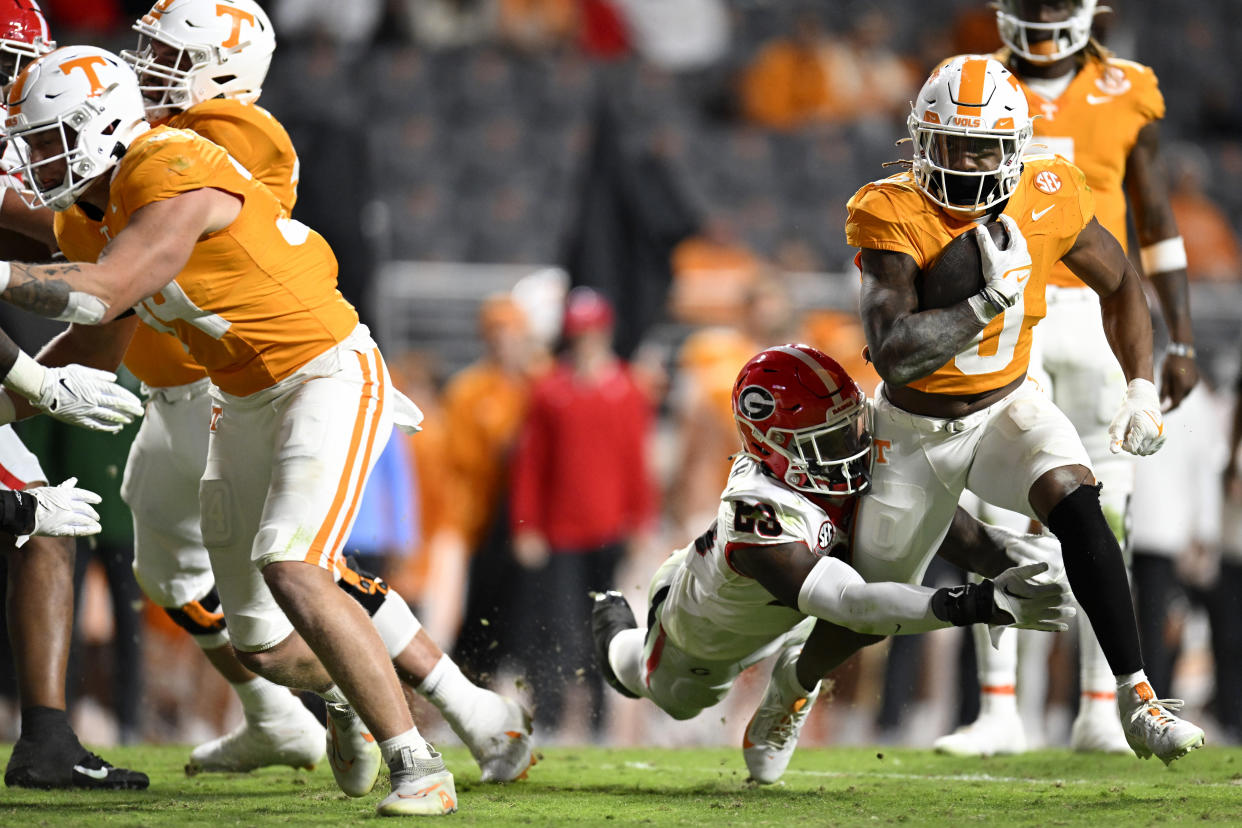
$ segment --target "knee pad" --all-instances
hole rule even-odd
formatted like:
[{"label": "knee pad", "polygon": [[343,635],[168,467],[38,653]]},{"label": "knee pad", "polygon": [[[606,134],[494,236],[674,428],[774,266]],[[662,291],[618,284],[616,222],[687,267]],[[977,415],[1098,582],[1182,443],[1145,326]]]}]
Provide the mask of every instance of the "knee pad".
[{"label": "knee pad", "polygon": [[337,585],[355,600],[366,610],[383,641],[390,658],[396,658],[409,644],[421,628],[421,624],[400,595],[378,576],[356,568],[351,561],[338,565],[340,576]]},{"label": "knee pad", "polygon": [[213,649],[229,642],[224,616],[220,608],[220,602],[215,588],[197,601],[192,601],[175,608],[163,607],[166,614],[179,626],[186,630],[203,649]]}]

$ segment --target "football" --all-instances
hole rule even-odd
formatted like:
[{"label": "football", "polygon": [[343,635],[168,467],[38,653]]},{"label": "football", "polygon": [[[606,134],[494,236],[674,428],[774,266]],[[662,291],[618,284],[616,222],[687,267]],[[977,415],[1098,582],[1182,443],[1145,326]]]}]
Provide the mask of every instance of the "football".
[{"label": "football", "polygon": [[[945,246],[938,257],[920,276],[916,281],[920,310],[943,308],[954,305],[979,292],[984,286],[980,253],[973,230],[968,230],[955,238]],[[985,225],[997,247],[1004,248],[1008,243],[1007,232],[1001,222],[992,220]]]}]

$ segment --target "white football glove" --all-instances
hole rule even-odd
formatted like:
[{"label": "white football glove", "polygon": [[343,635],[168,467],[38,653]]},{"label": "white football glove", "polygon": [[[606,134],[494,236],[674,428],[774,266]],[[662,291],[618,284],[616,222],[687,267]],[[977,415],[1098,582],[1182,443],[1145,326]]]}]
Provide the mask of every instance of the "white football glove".
[{"label": "white football glove", "polygon": [[115,433],[144,412],[141,402],[133,393],[116,383],[116,374],[79,365],[47,368],[38,399],[31,399],[32,404],[41,411],[61,421],[89,429]]},{"label": "white football glove", "polygon": [[1060,583],[1040,583],[1035,578],[1048,570],[1048,564],[1042,562],[1009,568],[993,579],[994,587],[993,601],[997,610],[1013,619],[1010,623],[1018,628],[1051,631],[1063,631],[1068,629],[1068,620],[1075,615],[1075,608],[1069,605],[1070,595]]},{"label": "white football glove", "polygon": [[1123,450],[1131,454],[1142,456],[1153,454],[1162,447],[1166,439],[1163,429],[1163,419],[1157,390],[1153,383],[1144,379],[1134,379],[1128,385],[1120,409],[1109,426],[1110,448],[1111,453],[1119,453]]},{"label": "white football glove", "polygon": [[[31,535],[63,537],[76,537],[96,534],[101,531],[99,516],[93,506],[101,502],[101,497],[94,492],[76,487],[77,478],[70,478],[57,486],[37,487],[25,490],[24,494],[33,495],[36,500],[35,523]],[[17,538],[17,547],[23,545],[30,535]]]},{"label": "white football glove", "polygon": [[401,392],[394,389],[393,413],[394,425],[405,434],[413,434],[422,430],[420,425],[424,418],[423,412],[414,402]]},{"label": "white football glove", "polygon": [[1017,303],[1023,292],[1031,274],[1032,262],[1027,243],[1016,223],[1011,217],[1003,214],[998,218],[1008,233],[1008,248],[998,249],[985,225],[978,225],[973,231],[976,235],[985,285],[981,292],[968,300],[980,321],[985,322]]}]

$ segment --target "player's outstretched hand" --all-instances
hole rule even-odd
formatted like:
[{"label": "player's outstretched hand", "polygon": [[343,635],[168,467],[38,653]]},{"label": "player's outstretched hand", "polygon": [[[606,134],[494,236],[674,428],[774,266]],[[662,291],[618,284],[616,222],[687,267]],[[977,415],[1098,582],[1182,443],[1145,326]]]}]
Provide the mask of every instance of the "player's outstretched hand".
[{"label": "player's outstretched hand", "polygon": [[1002,214],[999,219],[1005,228],[1008,236],[1007,248],[1001,249],[996,244],[985,226],[979,225],[975,231],[979,248],[985,286],[982,292],[986,299],[999,311],[1012,307],[1024,291],[1032,270],[1032,262],[1027,243],[1017,224],[1011,217]]},{"label": "player's outstretched hand", "polygon": [[1035,579],[1048,570],[1048,563],[1040,562],[1009,568],[994,579],[993,601],[995,608],[992,624],[1011,624],[1020,628],[1050,631],[1062,631],[1068,629],[1068,621],[1075,613],[1075,608],[1067,603],[1071,598],[1061,584],[1040,582]]},{"label": "player's outstretched hand", "polygon": [[1120,409],[1109,426],[1110,448],[1111,453],[1119,453],[1123,450],[1131,454],[1142,456],[1153,454],[1163,446],[1165,439],[1160,401],[1155,387],[1149,380],[1135,379],[1128,384]]},{"label": "player's outstretched hand", "polygon": [[[100,503],[102,497],[91,491],[76,487],[77,478],[70,478],[57,486],[34,487],[22,493],[34,496],[36,501],[35,520],[32,535],[64,537],[76,537],[96,534],[101,531],[100,518],[93,505]],[[18,538],[18,546],[22,545],[29,535]]]},{"label": "player's outstretched hand", "polygon": [[115,374],[78,365],[48,368],[37,400],[31,401],[39,410],[61,421],[93,430],[115,433],[143,413],[142,403],[135,395],[117,383]]}]

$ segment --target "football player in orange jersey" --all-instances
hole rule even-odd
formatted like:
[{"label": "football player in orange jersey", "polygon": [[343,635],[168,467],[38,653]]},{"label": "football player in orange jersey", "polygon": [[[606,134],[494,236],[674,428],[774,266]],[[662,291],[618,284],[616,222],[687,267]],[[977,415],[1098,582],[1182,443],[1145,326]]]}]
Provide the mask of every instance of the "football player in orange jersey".
[{"label": "football player in orange jersey", "polygon": [[[1160,392],[1165,410],[1176,407],[1198,380],[1189,310],[1185,251],[1169,204],[1157,126],[1165,107],[1154,73],[1146,66],[1114,58],[1091,36],[1096,0],[1002,0],[996,14],[1004,49],[995,56],[1017,77],[1035,119],[1031,151],[1060,154],[1081,169],[1093,193],[1098,221],[1126,247],[1126,201],[1133,213],[1143,270],[1154,285],[1171,337],[1161,368]],[[1124,387],[1125,378],[1100,325],[1097,295],[1061,263],[1050,272],[1046,316],[1035,336],[1031,370],[1077,429],[1102,488],[1100,502],[1124,552],[1129,553],[1126,530],[1135,470],[1129,457],[1109,453],[1107,411]],[[974,637],[982,695],[979,719],[936,741],[936,749],[961,756],[1021,752],[1027,744],[1015,697],[1017,666],[1016,635],[1003,633],[994,648],[981,636]],[[1080,632],[1080,703],[1071,733],[1071,748],[1081,751],[1127,752],[1127,743],[1116,718],[1112,675],[1089,623],[1081,623]]]},{"label": "football player in orange jersey", "polygon": [[[323,730],[293,695],[244,668],[231,647],[199,525],[197,488],[206,462],[210,403],[206,373],[157,319],[139,326],[127,319],[113,324],[135,330],[124,361],[148,391],[148,412],[131,451],[121,491],[135,518],[135,573],[146,594],[193,636],[213,665],[232,683],[242,701],[246,719],[237,730],[193,749],[189,765],[194,770],[245,771],[272,764],[313,765],[323,754]],[[150,122],[191,130],[223,146],[291,211],[297,198],[298,160],[288,134],[272,116],[256,104],[276,44],[269,19],[253,0],[177,0],[159,3],[133,26],[139,33],[138,49],[121,55],[137,70]],[[399,594],[374,575],[353,572],[343,563],[339,584],[369,612],[403,680],[434,703],[480,764],[483,781],[512,781],[532,764],[529,718],[514,701],[472,684],[426,633]],[[69,261],[96,261],[105,243],[101,222],[92,220],[80,205],[55,213],[56,239]],[[96,346],[90,326],[75,326],[42,352],[40,359],[101,357],[108,351]],[[329,748],[333,769],[340,773],[339,750]],[[350,717],[348,709],[328,708],[337,717]],[[234,39],[233,23],[240,18],[245,24]],[[357,762],[349,772],[362,772]]]},{"label": "football player in orange jersey", "polygon": [[[964,55],[936,70],[920,90],[907,124],[914,144],[912,170],[865,186],[849,201],[846,236],[859,251],[862,280],[861,310],[870,354],[884,382],[875,398],[873,495],[859,505],[854,564],[865,579],[918,582],[948,527],[964,488],[993,504],[1040,520],[1059,539],[1071,587],[1095,629],[1115,679],[1122,725],[1131,748],[1140,756],[1158,755],[1166,764],[1203,744],[1203,730],[1173,715],[1181,702],[1157,700],[1146,679],[1122,553],[1104,515],[1089,458],[1071,422],[1027,377],[1033,328],[1044,315],[1046,285],[1054,264],[1061,260],[1099,296],[1103,328],[1129,382],[1109,429],[1111,450],[1150,455],[1164,440],[1159,398],[1153,383],[1149,310],[1138,277],[1117,240],[1095,220],[1093,198],[1081,171],[1059,156],[1022,157],[1032,131],[1025,95],[1014,76],[995,59]],[[955,236],[976,233],[985,285],[977,294],[943,309],[919,309],[916,281]],[[1003,249],[977,221],[998,218],[1009,237]]]},{"label": "football player in orange jersey", "polygon": [[[416,429],[421,413],[391,386],[382,357],[356,313],[335,289],[336,261],[323,238],[287,215],[278,199],[221,148],[190,131],[148,125],[136,74],[119,57],[103,50],[83,46],[60,49],[30,64],[9,92],[9,134],[22,140],[22,172],[36,202],[61,212],[76,203],[101,222],[108,244],[96,263],[53,265],[0,264],[2,298],[34,311],[84,324],[110,322],[141,302],[143,321],[174,331],[213,382],[207,467],[200,487],[201,523],[231,641],[246,667],[278,683],[315,690],[332,703],[352,706],[392,772],[392,793],[378,805],[381,814],[446,814],[457,809],[452,775],[415,728],[383,641],[363,610],[333,583],[338,560],[371,466],[394,424]],[[364,795],[375,782],[337,773],[338,784],[350,795]],[[337,739],[333,747],[350,749],[349,740]]]},{"label": "football player in orange jersey", "polygon": [[[66,670],[73,625],[75,545],[68,540],[41,535],[82,535],[100,531],[91,504],[97,496],[66,484],[51,490],[41,484],[46,478],[37,458],[27,450],[10,426],[0,427],[0,510],[6,528],[0,538],[0,551],[7,564],[6,608],[21,710],[21,734],[5,769],[5,785],[28,787],[146,788],[146,774],[112,766],[83,748],[69,723],[66,710]],[[112,376],[74,366],[44,371],[0,331],[0,363],[5,369],[4,385],[35,402],[58,418],[87,427],[115,431],[142,411],[137,399],[111,381]],[[0,0],[0,87],[6,90],[21,67],[54,47],[42,12],[34,0]],[[9,173],[18,160],[11,145],[4,148],[4,174],[0,176],[0,227],[35,238],[45,245],[51,242],[51,217],[32,215],[16,192],[22,183]],[[17,416],[9,397],[0,393],[0,422],[9,423]],[[32,516],[37,537],[18,547],[14,535],[29,534]],[[14,238],[4,238],[5,250],[13,250]],[[56,531],[56,520],[68,520],[62,531]],[[34,492],[37,501],[22,496]]]}]

